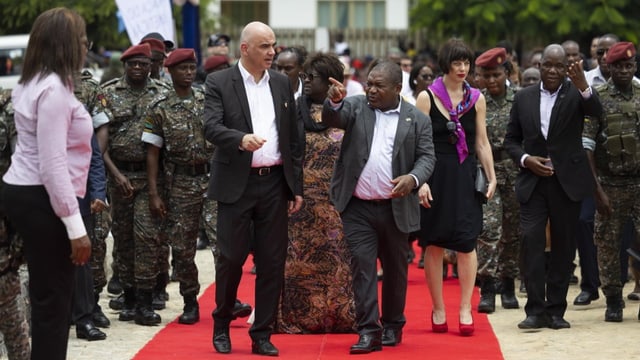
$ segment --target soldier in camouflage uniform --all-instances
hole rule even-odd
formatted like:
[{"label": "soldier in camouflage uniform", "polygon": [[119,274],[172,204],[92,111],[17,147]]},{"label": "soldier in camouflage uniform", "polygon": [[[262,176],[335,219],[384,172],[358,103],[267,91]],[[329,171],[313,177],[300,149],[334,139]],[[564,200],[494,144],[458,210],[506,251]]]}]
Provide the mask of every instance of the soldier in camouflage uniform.
[{"label": "soldier in camouflage uniform", "polygon": [[159,220],[152,217],[149,211],[146,166],[146,151],[144,143],[140,139],[144,125],[144,113],[154,98],[166,91],[164,86],[148,77],[151,63],[151,52],[148,44],[134,45],[122,54],[121,59],[125,66],[125,74],[122,78],[109,81],[103,85],[107,105],[108,125],[108,145],[103,158],[109,174],[108,178],[113,220],[112,230],[116,251],[116,262],[123,289],[124,304],[118,319],[124,321],[134,320],[137,325],[155,325],[161,322],[160,316],[153,311],[152,294],[159,268]]},{"label": "soldier in camouflage uniform", "polygon": [[486,87],[483,91],[487,102],[487,114],[486,118],[487,132],[491,144],[497,181],[497,190],[493,198],[483,207],[483,230],[478,239],[478,278],[481,284],[481,296],[478,311],[484,313],[491,313],[495,311],[495,298],[498,281],[502,283],[501,299],[503,308],[514,309],[520,307],[515,296],[514,280],[518,274],[519,242],[518,237],[519,215],[519,205],[515,196],[514,186],[518,171],[517,167],[506,153],[502,145],[506,132],[515,91],[514,87],[507,86],[506,82],[511,72],[511,64],[506,58],[505,48],[493,48],[480,55],[475,62],[476,67],[484,81]]},{"label": "soldier in camouflage uniform", "polygon": [[[21,291],[20,276],[18,272],[20,265],[24,263],[21,239],[12,230],[0,203],[0,332],[3,336],[9,359],[14,360],[19,359],[26,360],[30,358],[29,329],[25,308],[20,302],[20,295]],[[11,105],[11,90],[0,90],[0,177],[4,175],[9,167],[15,133],[15,128],[13,124],[13,111]]]},{"label": "soldier in camouflage uniform", "polygon": [[[169,56],[165,62],[173,81],[174,91],[156,98],[150,106],[145,122],[145,128],[141,140],[147,143],[147,169],[151,212],[155,217],[164,219],[163,238],[171,246],[174,259],[177,279],[180,283],[180,292],[184,299],[184,312],[179,318],[179,324],[193,324],[199,321],[199,309],[197,298],[200,288],[198,281],[198,270],[195,263],[196,241],[203,201],[208,184],[209,160],[213,152],[212,146],[205,140],[203,127],[204,93],[191,87],[198,67],[194,49],[176,49]],[[157,177],[164,177],[164,194],[160,193],[156,183]],[[159,168],[164,168],[164,173],[159,172]],[[159,166],[161,158],[164,166]]]},{"label": "soldier in camouflage uniform", "polygon": [[[92,243],[92,249],[90,261],[91,276],[93,283],[93,291],[94,303],[92,320],[96,327],[106,328],[110,326],[110,321],[104,314],[99,304],[100,293],[106,284],[106,276],[104,267],[106,254],[106,240],[109,230],[101,211],[91,215],[92,218],[87,225],[87,231]],[[103,91],[98,81],[94,79],[91,73],[87,69],[80,74],[79,81],[74,88],[74,93],[77,99],[81,102],[92,117],[93,125],[96,130],[108,122],[108,118],[104,108],[106,102]],[[105,149],[101,146],[101,153]]]},{"label": "soldier in camouflage uniform", "polygon": [[602,118],[586,118],[583,136],[588,157],[597,180],[595,196],[597,213],[595,219],[595,239],[602,290],[606,297],[606,308],[604,320],[608,322],[621,322],[623,318],[623,308],[620,258],[621,236],[625,223],[631,218],[636,230],[640,228],[640,85],[633,81],[633,76],[636,70],[635,47],[631,42],[618,42],[610,47],[606,59],[611,76],[607,83],[596,87],[604,109]]}]

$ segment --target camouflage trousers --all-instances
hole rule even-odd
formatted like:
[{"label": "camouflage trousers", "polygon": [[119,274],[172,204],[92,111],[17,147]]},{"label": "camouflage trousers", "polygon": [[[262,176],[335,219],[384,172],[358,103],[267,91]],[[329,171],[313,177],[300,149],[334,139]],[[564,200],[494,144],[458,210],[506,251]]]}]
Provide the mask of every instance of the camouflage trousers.
[{"label": "camouflage trousers", "polygon": [[94,285],[94,291],[96,294],[101,292],[107,282],[105,270],[106,247],[106,238],[107,238],[111,228],[111,218],[110,209],[107,209],[99,213],[92,215],[94,225],[92,229],[87,229],[92,245],[92,250],[90,262]]},{"label": "camouflage trousers", "polygon": [[510,159],[495,164],[495,170],[498,184],[494,197],[483,206],[483,230],[479,236],[477,245],[478,269],[478,278],[517,278],[519,271],[519,204],[516,198],[514,187],[518,169],[514,169]]},{"label": "camouflage trousers", "polygon": [[20,301],[21,286],[18,271],[10,271],[0,276],[0,332],[4,337],[4,341],[7,351],[8,358],[12,360],[30,360],[29,326],[26,315],[26,312]]},{"label": "camouflage trousers", "polygon": [[600,213],[596,212],[594,236],[597,249],[597,257],[602,291],[606,295],[614,295],[621,292],[624,285],[621,281],[621,266],[620,262],[621,236],[626,222],[631,218],[636,232],[640,227],[640,178],[637,183],[632,185],[614,186],[602,184],[602,188],[607,195],[614,213],[608,218],[603,217]]},{"label": "camouflage trousers", "polygon": [[200,290],[200,285],[198,279],[198,271],[195,260],[197,238],[203,206],[204,197],[208,184],[208,178],[206,174],[193,176],[189,175],[174,174],[171,184],[167,189],[166,201],[167,215],[163,227],[162,236],[171,248],[174,264],[176,277],[179,282],[179,288],[181,296],[197,296]]},{"label": "camouflage trousers", "polygon": [[[134,188],[133,196],[127,198],[115,187],[110,188],[110,195],[112,211],[112,233],[114,240],[115,258],[116,268],[123,288],[134,288],[145,291],[150,291],[154,288],[159,270],[160,234],[161,220],[150,216],[149,203],[146,174],[138,173],[136,174],[125,174]],[[112,180],[111,184],[116,184]]]},{"label": "camouflage trousers", "polygon": [[218,251],[217,246],[217,201],[205,197],[203,204],[200,222],[200,228],[204,233],[209,241],[210,246],[215,258]]}]

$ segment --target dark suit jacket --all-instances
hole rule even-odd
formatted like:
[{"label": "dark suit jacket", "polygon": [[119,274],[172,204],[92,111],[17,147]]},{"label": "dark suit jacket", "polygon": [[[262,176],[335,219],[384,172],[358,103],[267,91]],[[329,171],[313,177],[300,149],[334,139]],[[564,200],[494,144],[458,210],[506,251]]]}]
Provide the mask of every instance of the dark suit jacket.
[{"label": "dark suit jacket", "polygon": [[[322,115],[322,122],[330,126],[345,129],[340,155],[336,161],[330,189],[330,198],[338,212],[344,211],[352,197],[359,178],[370,154],[376,117],[374,110],[368,106],[366,97],[362,95],[345,98],[340,109],[334,110],[328,100],[325,102]],[[433,142],[431,119],[412,105],[402,100],[393,150],[392,165],[393,177],[411,173],[416,176],[420,185],[424,184],[432,174],[436,160]],[[397,227],[402,231],[408,233],[420,229],[420,216],[419,201],[416,190],[406,196],[392,200],[393,213]]]},{"label": "dark suit jacket", "polygon": [[[240,150],[242,137],[249,133],[253,133],[251,116],[243,80],[237,65],[232,68],[210,74],[206,79],[205,107],[204,111],[205,123],[205,137],[216,146],[211,164],[211,176],[208,191],[209,198],[226,203],[232,203],[238,200],[246,187],[251,168],[252,152]],[[296,121],[295,103],[288,78],[282,74],[269,70],[269,83],[273,98],[279,145],[283,163],[283,168],[291,199],[296,195],[302,195],[302,168],[303,146]]]},{"label": "dark suit jacket", "polygon": [[[588,195],[592,195],[595,183],[581,140],[585,116],[600,116],[602,109],[598,96],[595,90],[589,99],[585,100],[580,93],[570,81],[565,81],[560,90],[551,114],[547,140],[543,136],[541,131],[540,112],[540,86],[530,86],[516,93],[510,116],[510,120],[504,142],[504,148],[518,165],[524,153],[531,155],[551,158],[554,169],[554,173],[566,194],[572,201],[579,201]],[[516,182],[516,194],[519,201],[523,203],[528,201],[539,179],[533,172],[522,166]]]}]

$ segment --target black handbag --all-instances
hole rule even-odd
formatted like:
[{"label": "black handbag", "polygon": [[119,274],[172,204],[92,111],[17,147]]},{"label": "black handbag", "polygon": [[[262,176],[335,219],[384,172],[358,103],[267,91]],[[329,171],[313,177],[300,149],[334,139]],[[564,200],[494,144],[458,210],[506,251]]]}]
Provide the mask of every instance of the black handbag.
[{"label": "black handbag", "polygon": [[477,195],[481,198],[483,203],[486,203],[488,199],[487,199],[486,195],[488,190],[488,180],[485,172],[482,166],[478,165],[477,170],[475,182],[475,190]]}]

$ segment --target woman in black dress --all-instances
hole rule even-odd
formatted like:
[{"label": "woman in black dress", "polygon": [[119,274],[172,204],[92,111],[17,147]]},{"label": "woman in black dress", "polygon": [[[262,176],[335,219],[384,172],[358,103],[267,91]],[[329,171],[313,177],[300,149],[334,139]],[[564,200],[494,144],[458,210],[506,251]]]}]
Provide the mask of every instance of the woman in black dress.
[{"label": "woman in black dress", "polygon": [[[486,103],[482,94],[465,81],[470,69],[473,53],[461,40],[451,39],[440,50],[438,62],[444,75],[436,79],[429,89],[418,94],[416,106],[431,117],[433,126],[433,136],[437,159],[436,167],[430,180],[421,188],[420,195],[424,207],[421,218],[420,245],[426,246],[425,259],[425,274],[433,305],[431,319],[433,332],[448,332],[442,289],[442,268],[444,249],[457,251],[458,272],[461,289],[459,316],[460,335],[471,335],[474,330],[471,305],[477,267],[476,246],[477,238],[482,228],[482,197],[492,197],[496,187],[496,182],[490,145],[486,133]],[[489,184],[487,193],[483,195],[476,194],[474,185],[478,160],[485,170]]]}]

